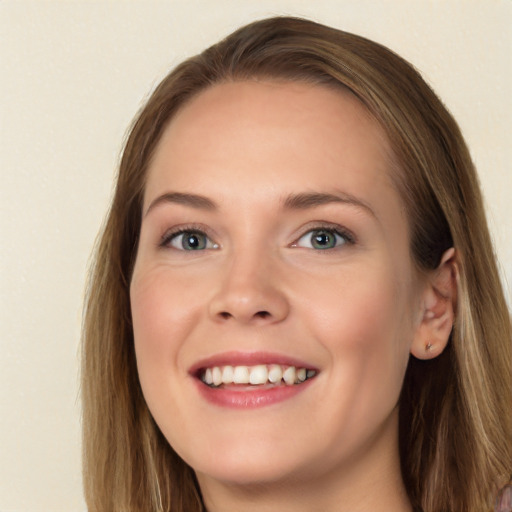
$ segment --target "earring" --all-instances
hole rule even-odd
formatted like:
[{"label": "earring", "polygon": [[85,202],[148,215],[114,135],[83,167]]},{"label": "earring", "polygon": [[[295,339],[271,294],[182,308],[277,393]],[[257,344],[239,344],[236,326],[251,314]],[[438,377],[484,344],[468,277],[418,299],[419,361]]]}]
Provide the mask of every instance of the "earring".
[{"label": "earring", "polygon": [[433,346],[430,342],[428,342],[425,347],[425,351],[428,352],[430,352],[432,350]]}]

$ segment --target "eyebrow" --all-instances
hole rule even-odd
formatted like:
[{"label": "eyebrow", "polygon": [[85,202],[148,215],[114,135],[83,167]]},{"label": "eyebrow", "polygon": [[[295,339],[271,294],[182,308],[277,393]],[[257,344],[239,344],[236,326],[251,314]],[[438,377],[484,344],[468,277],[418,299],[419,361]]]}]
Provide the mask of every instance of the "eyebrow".
[{"label": "eyebrow", "polygon": [[335,194],[327,193],[320,193],[312,192],[310,193],[304,193],[294,194],[287,196],[284,202],[284,208],[287,209],[297,210],[308,209],[334,203],[338,203],[352,205],[365,210],[374,217],[376,217],[376,215],[372,208],[364,201],[348,193],[340,192]]},{"label": "eyebrow", "polygon": [[[376,215],[370,206],[360,199],[350,194],[342,192],[334,194],[329,193],[307,192],[305,193],[291,194],[286,197],[283,202],[284,209],[289,210],[304,210],[334,203],[352,205],[365,210],[375,218]],[[178,204],[198,209],[211,211],[218,208],[216,203],[212,200],[204,196],[190,193],[173,192],[169,192],[159,196],[151,202],[144,215],[146,215],[156,207],[162,204]]]},{"label": "eyebrow", "polygon": [[146,215],[157,206],[165,203],[178,204],[204,210],[213,210],[217,208],[217,204],[207,197],[195,194],[176,192],[169,192],[159,196],[151,202],[144,215]]}]

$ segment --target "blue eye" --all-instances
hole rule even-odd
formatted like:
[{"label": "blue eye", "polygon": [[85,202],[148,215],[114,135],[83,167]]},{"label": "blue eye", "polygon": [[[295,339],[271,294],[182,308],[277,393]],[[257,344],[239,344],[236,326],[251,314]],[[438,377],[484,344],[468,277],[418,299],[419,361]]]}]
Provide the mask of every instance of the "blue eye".
[{"label": "blue eye", "polygon": [[298,239],[294,246],[299,247],[312,248],[310,249],[323,250],[332,249],[348,243],[352,241],[351,237],[346,234],[339,233],[337,230],[333,229],[320,228],[309,231]]},{"label": "blue eye", "polygon": [[218,245],[212,242],[205,233],[200,231],[184,230],[169,235],[164,238],[162,245],[169,246],[179,250],[190,251],[199,251],[207,249],[214,249],[218,248]]}]

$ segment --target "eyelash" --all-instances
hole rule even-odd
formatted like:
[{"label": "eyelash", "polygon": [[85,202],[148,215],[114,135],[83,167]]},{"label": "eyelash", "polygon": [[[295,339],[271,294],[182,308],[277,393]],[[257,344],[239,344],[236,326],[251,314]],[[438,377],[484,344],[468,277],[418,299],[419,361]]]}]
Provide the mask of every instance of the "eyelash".
[{"label": "eyelash", "polygon": [[[211,238],[208,233],[203,226],[192,225],[185,226],[170,230],[165,232],[160,241],[158,246],[162,248],[169,248],[172,241],[179,236],[187,233],[192,234],[204,235],[207,239],[211,241]],[[217,249],[219,246],[215,242],[211,242],[215,245],[211,248]]]},{"label": "eyelash", "polygon": [[296,240],[291,246],[300,248],[299,241],[308,236],[312,237],[314,232],[324,232],[328,234],[332,234],[344,240],[340,247],[340,245],[335,245],[334,247],[322,248],[323,249],[317,248],[316,251],[330,251],[341,248],[346,245],[353,245],[357,242],[355,235],[347,229],[339,225],[324,223],[318,223],[309,226]]},{"label": "eyelash", "polygon": [[[342,226],[324,223],[318,223],[308,226],[302,233],[290,246],[300,248],[299,241],[308,235],[313,236],[314,231],[330,233],[342,238],[344,242],[342,246],[346,244],[353,245],[357,242],[356,238],[352,232]],[[193,225],[189,225],[178,228],[169,230],[162,236],[158,246],[162,248],[170,248],[171,242],[179,236],[187,233],[192,234],[204,235],[214,246],[207,249],[218,249],[219,245],[212,241],[210,236],[203,226]],[[328,251],[339,248],[338,245],[332,248],[316,249],[316,251]]]}]

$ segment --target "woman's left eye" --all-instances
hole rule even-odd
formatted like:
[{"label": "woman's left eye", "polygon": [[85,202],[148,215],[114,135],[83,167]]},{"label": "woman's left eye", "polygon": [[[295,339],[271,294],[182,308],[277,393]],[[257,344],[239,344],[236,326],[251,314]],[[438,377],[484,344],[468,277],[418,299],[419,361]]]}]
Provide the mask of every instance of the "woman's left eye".
[{"label": "woman's left eye", "polygon": [[333,249],[348,243],[352,242],[352,238],[347,234],[341,233],[335,229],[327,228],[317,228],[309,231],[300,237],[293,245],[293,247],[300,247],[321,250]]},{"label": "woman's left eye", "polygon": [[218,245],[211,241],[209,237],[204,233],[200,231],[190,230],[184,230],[182,231],[165,236],[162,242],[162,246],[169,246],[175,249],[187,251],[199,251],[207,249],[214,249],[218,248]]}]

